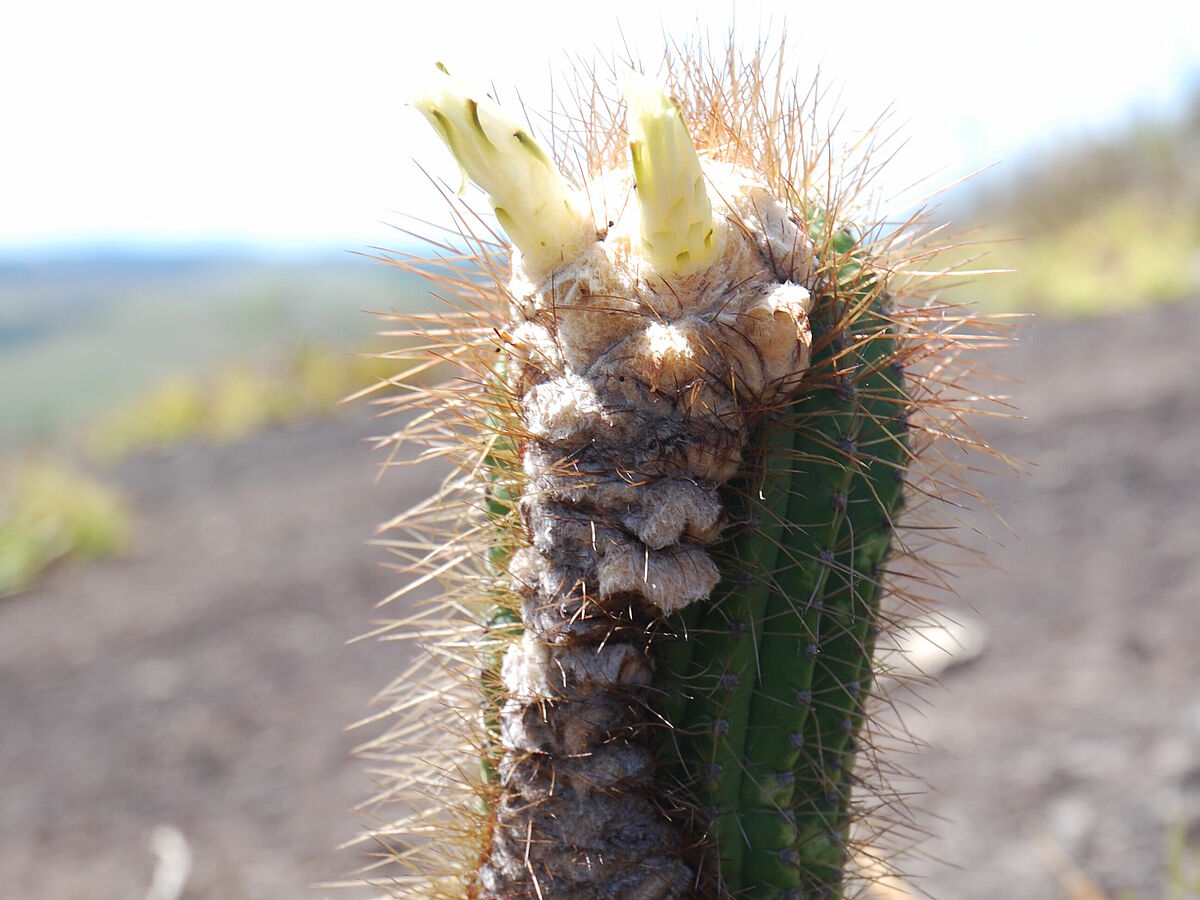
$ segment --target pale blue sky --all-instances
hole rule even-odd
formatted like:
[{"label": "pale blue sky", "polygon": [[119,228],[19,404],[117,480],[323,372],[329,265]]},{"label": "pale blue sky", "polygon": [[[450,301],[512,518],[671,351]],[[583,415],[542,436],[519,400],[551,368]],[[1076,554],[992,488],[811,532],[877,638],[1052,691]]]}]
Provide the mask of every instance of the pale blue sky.
[{"label": "pale blue sky", "polygon": [[[712,35],[724,34],[732,21],[733,3],[409,3],[354,0],[340,3],[111,1],[8,3],[0,18],[0,248],[61,241],[245,241],[287,246],[395,244],[399,211],[437,217],[440,205],[414,160],[445,178],[455,170],[418,115],[403,102],[435,59],[442,59],[465,81],[492,82],[509,98],[515,85],[530,110],[546,107],[548,72],[562,69],[569,54],[610,48],[624,36],[653,59],[663,30],[685,34],[699,21]],[[1098,130],[1133,109],[1165,110],[1200,78],[1200,4],[1154,0],[1119,7],[1120,16],[1062,2],[808,4],[764,1],[737,4],[738,29],[749,41],[767,21],[786,22],[800,68],[820,66],[827,80],[839,84],[851,131],[891,103],[910,140],[890,176],[895,187],[929,174],[931,186],[1082,130]]]}]

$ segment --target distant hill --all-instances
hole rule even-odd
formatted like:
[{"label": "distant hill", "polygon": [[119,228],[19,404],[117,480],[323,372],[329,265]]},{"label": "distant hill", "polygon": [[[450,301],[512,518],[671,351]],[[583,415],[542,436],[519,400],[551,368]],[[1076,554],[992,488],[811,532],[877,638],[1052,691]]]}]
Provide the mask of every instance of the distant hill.
[{"label": "distant hill", "polygon": [[975,268],[1013,268],[1015,273],[985,278],[968,290],[991,308],[1032,310],[1060,314],[1089,314],[1122,311],[1149,303],[1182,299],[1200,292],[1200,116],[1200,91],[1198,87],[1184,114],[1172,120],[1143,120],[1107,135],[1077,140],[1061,147],[1030,151],[1020,160],[986,175],[950,209],[953,219],[978,245],[959,254],[962,258],[986,249],[986,257]]},{"label": "distant hill", "polygon": [[420,279],[353,254],[315,254],[312,259],[262,257],[240,252],[180,250],[165,252],[91,251],[0,256],[0,448],[54,439],[102,410],[138,394],[166,374],[200,372],[229,361],[262,361],[303,343],[355,351],[375,348],[370,336],[377,324],[364,310],[410,310],[429,301]]}]

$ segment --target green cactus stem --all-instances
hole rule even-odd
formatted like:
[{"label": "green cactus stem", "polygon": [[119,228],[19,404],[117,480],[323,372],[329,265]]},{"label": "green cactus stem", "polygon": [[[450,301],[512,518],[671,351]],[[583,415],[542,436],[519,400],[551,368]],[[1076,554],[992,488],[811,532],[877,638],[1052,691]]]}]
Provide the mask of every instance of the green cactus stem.
[{"label": "green cactus stem", "polygon": [[886,295],[879,293],[869,310],[843,331],[857,374],[853,381],[856,407],[852,473],[846,501],[847,523],[839,542],[823,602],[823,626],[812,690],[814,711],[804,738],[805,753],[794,770],[797,783],[803,785],[802,802],[794,807],[803,895],[841,897],[849,843],[855,747],[862,729],[864,706],[872,682],[875,636],[879,619],[883,569],[890,551],[895,521],[902,499],[903,477],[908,461],[906,392],[897,354],[894,326],[887,318]]},{"label": "green cactus stem", "polygon": [[[927,251],[859,220],[831,183],[819,187],[823,159],[779,123],[800,123],[802,91],[767,99],[761,59],[742,65],[732,53],[723,63],[682,61],[671,94],[639,77],[630,80],[624,99],[595,103],[578,119],[572,184],[526,131],[491,102],[442,75],[416,103],[470,180],[482,188],[513,251],[503,266],[489,245],[474,260],[495,282],[447,275],[462,340],[448,355],[466,371],[451,387],[413,395],[423,413],[408,433],[456,456],[461,474],[442,491],[442,508],[464,537],[440,522],[417,568],[433,576],[464,558],[473,566],[445,602],[449,624],[431,642],[438,665],[461,678],[443,694],[468,699],[450,710],[451,732],[469,737],[440,758],[440,781],[417,769],[429,751],[423,722],[412,729],[406,778],[436,799],[403,833],[402,864],[431,873],[389,888],[399,895],[496,900],[570,898],[836,900],[847,893],[860,783],[855,772],[873,688],[875,643],[890,582],[885,578],[907,479],[922,450],[908,433],[909,415],[922,415],[921,439],[937,434],[939,378],[969,341],[949,340],[955,322],[944,315],[928,328],[905,300],[904,265]],[[443,867],[434,823],[449,820],[462,836],[454,865]],[[918,389],[902,364],[915,346],[937,362]],[[462,815],[436,807],[459,787]]]},{"label": "green cactus stem", "polygon": [[[828,247],[823,268],[834,273],[826,293],[818,294],[812,318],[817,339],[806,391],[762,430],[763,468],[754,479],[733,485],[731,509],[746,509],[746,520],[723,555],[723,585],[689,622],[676,621],[680,641],[662,646],[657,671],[667,697],[694,699],[668,710],[683,727],[664,752],[682,759],[683,779],[712,820],[708,834],[720,860],[720,889],[736,895],[774,897],[830,881],[841,856],[830,866],[822,839],[827,832],[841,834],[849,815],[849,797],[839,788],[835,810],[824,809],[831,774],[824,765],[814,778],[813,761],[832,757],[848,770],[845,748],[862,721],[859,685],[870,680],[872,649],[865,634],[878,600],[878,569],[889,547],[890,519],[899,499],[898,467],[903,465],[903,435],[892,441],[884,416],[894,419],[902,412],[896,380],[889,367],[894,347],[887,322],[877,313],[877,287],[851,256],[853,241],[844,231],[822,240],[823,214],[814,225],[816,243]],[[680,653],[677,643],[691,644],[691,654]],[[889,521],[881,541],[877,525]]]},{"label": "green cactus stem", "polygon": [[[701,808],[711,810],[723,874],[739,872],[745,844],[742,838],[741,791],[745,770],[744,757],[750,705],[760,663],[758,649],[773,585],[769,574],[778,570],[793,489],[794,433],[790,428],[774,427],[764,439],[759,469],[731,490],[730,512],[739,522],[723,550],[720,560],[725,577],[712,602],[697,609],[681,640],[664,644],[655,669],[664,695],[676,703],[664,713],[675,726],[666,755],[666,768],[680,770],[682,779],[691,784]],[[686,658],[671,654],[680,643],[691,646]]]}]

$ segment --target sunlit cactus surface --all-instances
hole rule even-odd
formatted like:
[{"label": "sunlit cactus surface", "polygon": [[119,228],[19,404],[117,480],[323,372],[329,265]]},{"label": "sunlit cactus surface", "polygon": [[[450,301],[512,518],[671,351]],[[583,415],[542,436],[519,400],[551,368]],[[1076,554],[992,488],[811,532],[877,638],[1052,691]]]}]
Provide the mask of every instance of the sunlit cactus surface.
[{"label": "sunlit cactus surface", "polygon": [[408,324],[411,336],[398,356],[419,360],[380,402],[408,423],[381,443],[416,442],[454,466],[435,497],[387,523],[385,541],[415,576],[408,589],[440,582],[438,597],[382,629],[421,639],[421,660],[388,690],[398,724],[368,747],[386,774],[381,801],[403,801],[412,812],[373,833],[381,854],[366,878],[391,895],[497,898],[829,898],[846,896],[887,868],[877,850],[906,820],[886,781],[888,734],[874,719],[883,662],[875,650],[925,609],[926,586],[946,583],[927,554],[944,533],[925,528],[942,504],[970,498],[961,450],[980,449],[963,422],[983,400],[961,385],[963,351],[995,341],[979,321],[936,299],[938,234],[921,215],[888,224],[872,203],[873,138],[844,155],[816,112],[817,88],[785,79],[764,49],[747,59],[694,46],[668,56],[658,76],[623,70],[579,76],[579,105],[558,134],[539,142],[529,124],[440,71],[415,103],[463,170],[462,197],[445,190],[462,239],[430,238],[433,252],[388,259],[428,277],[445,308]]}]

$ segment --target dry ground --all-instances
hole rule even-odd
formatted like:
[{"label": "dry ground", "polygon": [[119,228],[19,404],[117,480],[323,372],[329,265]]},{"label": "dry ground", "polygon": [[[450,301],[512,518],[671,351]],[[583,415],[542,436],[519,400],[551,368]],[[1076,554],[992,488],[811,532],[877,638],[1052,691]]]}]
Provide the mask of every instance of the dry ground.
[{"label": "dry ground", "polygon": [[[429,481],[399,472],[374,485],[376,459],[356,440],[377,426],[354,418],[274,432],[233,447],[189,447],[168,457],[134,460],[119,473],[140,511],[137,551],[127,560],[55,571],[35,590],[0,603],[0,896],[17,900],[143,897],[151,876],[150,834],[160,822],[180,828],[196,858],[186,898],[278,898],[338,896],[308,885],[345,874],[360,858],[332,849],[360,827],[347,808],[371,789],[343,726],[367,712],[370,695],[401,669],[406,651],[396,644],[345,644],[370,625],[373,603],[396,586],[397,578],[377,565],[383,552],[365,545],[372,526],[425,493]],[[967,571],[959,584],[987,630],[988,646],[977,663],[951,672],[906,719],[915,734],[932,744],[906,762],[936,790],[920,800],[919,822],[934,835],[925,850],[945,863],[914,857],[905,864],[918,886],[943,900],[1006,900],[1065,896],[1053,872],[1070,858],[1113,896],[1123,888],[1144,899],[1161,897],[1166,827],[1179,824],[1200,844],[1200,557],[1200,302],[1087,323],[1037,323],[995,365],[1027,382],[1013,388],[1027,421],[988,424],[990,441],[1038,464],[1031,477],[987,486],[1015,535],[990,554],[1000,571]]]}]

